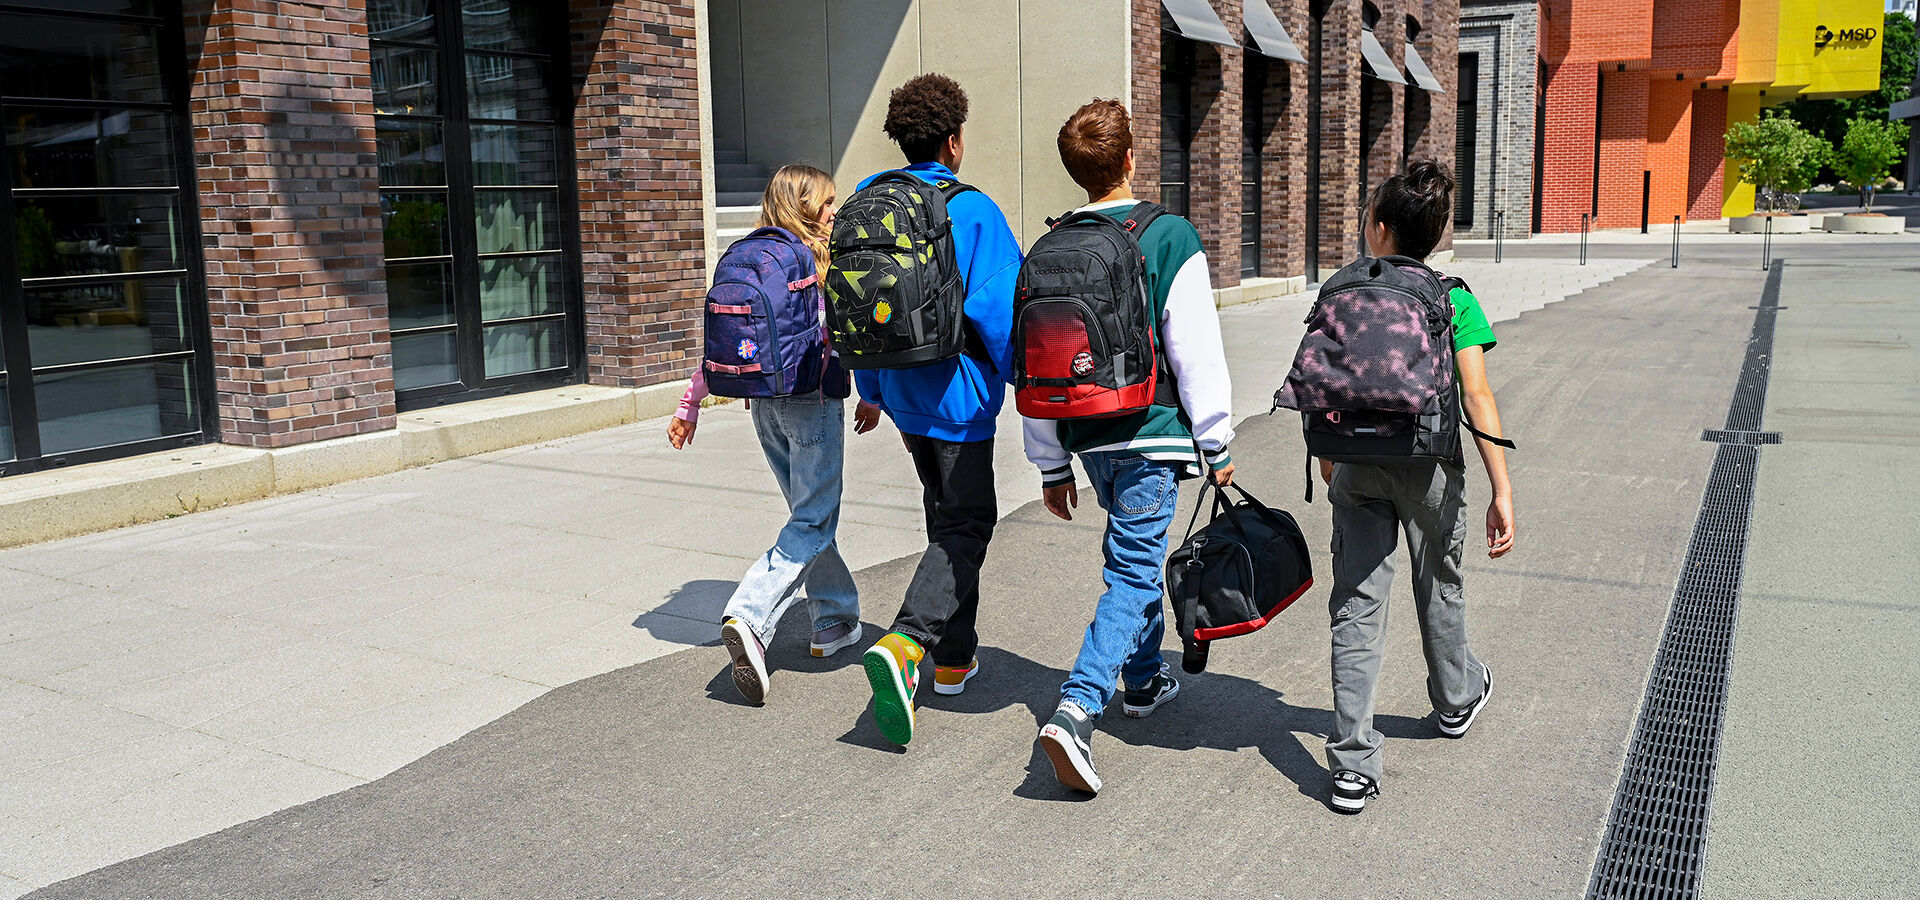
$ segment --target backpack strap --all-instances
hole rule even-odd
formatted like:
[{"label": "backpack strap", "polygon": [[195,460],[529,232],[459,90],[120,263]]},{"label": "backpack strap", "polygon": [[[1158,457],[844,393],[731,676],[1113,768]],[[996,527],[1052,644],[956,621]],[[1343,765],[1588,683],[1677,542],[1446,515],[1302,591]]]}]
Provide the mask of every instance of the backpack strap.
[{"label": "backpack strap", "polygon": [[1512,440],[1487,434],[1473,426],[1463,414],[1461,421],[1462,426],[1476,437],[1507,449],[1517,449],[1515,444]]},{"label": "backpack strap", "polygon": [[1137,239],[1143,234],[1155,219],[1170,212],[1163,206],[1151,201],[1139,201],[1128,214],[1128,218],[1122,222],[1123,227]]}]

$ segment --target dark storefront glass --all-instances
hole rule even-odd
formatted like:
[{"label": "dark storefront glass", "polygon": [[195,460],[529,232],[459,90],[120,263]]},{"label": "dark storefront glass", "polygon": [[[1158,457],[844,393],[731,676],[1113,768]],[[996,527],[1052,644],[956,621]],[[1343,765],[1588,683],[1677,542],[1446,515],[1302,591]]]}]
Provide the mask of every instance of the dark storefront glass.
[{"label": "dark storefront glass", "polygon": [[1191,147],[1193,133],[1191,103],[1196,50],[1194,42],[1163,28],[1161,55],[1161,111],[1159,184],[1162,205],[1177,215],[1188,216],[1190,211]]},{"label": "dark storefront glass", "polygon": [[413,407],[574,379],[581,357],[579,282],[565,148],[570,135],[561,119],[565,27],[544,4],[521,0],[375,0],[369,6],[376,62],[375,83],[396,381],[402,407]]},{"label": "dark storefront glass", "polygon": [[1243,120],[1243,143],[1241,181],[1241,230],[1240,265],[1242,279],[1261,276],[1261,234],[1263,225],[1262,188],[1263,151],[1266,132],[1266,92],[1269,64],[1265,56],[1249,53],[1244,61]]},{"label": "dark storefront glass", "polygon": [[5,212],[13,241],[0,296],[0,459],[9,473],[204,440],[210,420],[204,288],[199,271],[196,197],[186,147],[184,40],[175,3],[99,2],[8,4],[46,8],[48,13],[0,12],[0,126],[6,157]]}]

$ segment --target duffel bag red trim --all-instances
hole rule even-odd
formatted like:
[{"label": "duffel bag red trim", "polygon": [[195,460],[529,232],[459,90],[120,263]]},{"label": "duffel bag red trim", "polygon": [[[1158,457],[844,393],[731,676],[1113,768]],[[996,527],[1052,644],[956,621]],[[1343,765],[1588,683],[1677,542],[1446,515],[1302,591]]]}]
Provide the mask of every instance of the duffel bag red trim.
[{"label": "duffel bag red trim", "polygon": [[1305,593],[1313,584],[1313,579],[1308,579],[1299,589],[1282,599],[1262,616],[1252,621],[1211,628],[1198,628],[1194,630],[1193,639],[1197,641],[1209,641],[1251,633],[1263,627]]}]

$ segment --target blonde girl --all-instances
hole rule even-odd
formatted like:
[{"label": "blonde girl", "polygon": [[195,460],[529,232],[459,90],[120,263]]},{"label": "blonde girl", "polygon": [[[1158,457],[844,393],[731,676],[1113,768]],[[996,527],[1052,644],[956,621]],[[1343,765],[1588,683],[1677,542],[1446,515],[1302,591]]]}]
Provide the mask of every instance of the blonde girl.
[{"label": "blonde girl", "polygon": [[[749,702],[763,703],[770,687],[765,651],[783,614],[805,594],[812,626],[811,653],[822,658],[858,642],[862,634],[856,585],[836,543],[843,471],[844,401],[851,391],[847,375],[835,360],[830,363],[820,391],[811,394],[755,400],[747,404],[761,446],[791,512],[775,543],[744,575],[724,610],[721,637],[731,656],[735,685]],[[827,265],[827,243],[837,203],[836,189],[828,173],[806,165],[788,165],[775,172],[763,196],[759,226],[783,228],[809,245],[823,274]],[[703,371],[697,369],[667,432],[670,444],[678,450],[693,442],[701,404],[708,394]]]}]

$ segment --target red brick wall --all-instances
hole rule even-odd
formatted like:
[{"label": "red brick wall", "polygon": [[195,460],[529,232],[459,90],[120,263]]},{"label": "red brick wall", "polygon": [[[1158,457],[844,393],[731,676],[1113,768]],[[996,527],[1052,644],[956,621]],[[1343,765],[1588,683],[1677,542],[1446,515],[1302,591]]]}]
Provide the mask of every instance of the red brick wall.
[{"label": "red brick wall", "polygon": [[1691,83],[1662,79],[1649,81],[1647,147],[1645,168],[1651,172],[1651,188],[1649,200],[1649,224],[1670,223],[1673,215],[1685,216],[1688,206],[1688,184],[1691,173],[1690,161],[1693,141],[1692,118],[1694,97],[1699,93]]},{"label": "red brick wall", "polygon": [[632,0],[569,0],[573,23],[576,162],[579,195],[588,381],[598,385],[639,386],[685,377],[698,357],[700,307],[705,285],[698,85],[693,3]]},{"label": "red brick wall", "polygon": [[[1359,3],[1329,3],[1323,18],[1322,46],[1308,51],[1310,60],[1316,52],[1322,55],[1321,143],[1319,229],[1319,259],[1323,277],[1355,258],[1362,252],[1359,227],[1361,143],[1359,94],[1362,68],[1360,49],[1361,21]],[[1304,32],[1300,40],[1309,41],[1310,32]]]},{"label": "red brick wall", "polygon": [[1545,92],[1546,112],[1541,208],[1541,231],[1546,232],[1564,232],[1578,230],[1582,215],[1590,211],[1593,179],[1596,92],[1598,85],[1598,70],[1590,63],[1573,62],[1550,68]]},{"label": "red brick wall", "polygon": [[1693,91],[1691,121],[1691,151],[1689,165],[1687,218],[1714,219],[1721,217],[1723,198],[1723,158],[1726,121],[1727,94],[1718,88]]},{"label": "red brick wall", "polygon": [[1137,198],[1157,202],[1161,199],[1158,185],[1160,125],[1160,86],[1161,8],[1159,0],[1131,0],[1131,110],[1136,165],[1132,188]]},{"label": "red brick wall", "polygon": [[1635,227],[1639,224],[1642,192],[1642,177],[1647,165],[1648,83],[1646,72],[1603,73],[1601,148],[1599,162],[1599,213],[1595,227],[1610,228]]},{"label": "red brick wall", "polygon": [[[1244,138],[1243,97],[1243,52],[1202,43],[1197,48],[1191,112],[1196,134],[1191,148],[1190,217],[1199,232],[1208,258],[1213,287],[1229,287],[1240,283],[1242,143]],[[1230,35],[1244,33],[1239,0],[1210,0]]]},{"label": "red brick wall", "polygon": [[392,428],[395,416],[375,150],[368,36],[364,0],[190,0],[185,5],[192,79],[190,105],[221,432],[225,442],[271,448]]}]

